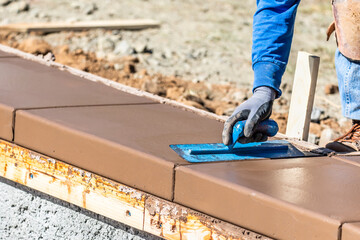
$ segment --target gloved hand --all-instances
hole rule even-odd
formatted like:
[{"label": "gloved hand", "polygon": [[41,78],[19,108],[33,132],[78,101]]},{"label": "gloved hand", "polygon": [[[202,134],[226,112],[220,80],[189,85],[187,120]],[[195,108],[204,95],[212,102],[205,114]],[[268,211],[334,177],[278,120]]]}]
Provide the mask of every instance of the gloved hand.
[{"label": "gloved hand", "polygon": [[230,145],[238,139],[232,139],[233,126],[237,123],[235,122],[246,120],[244,131],[244,136],[238,140],[241,143],[267,141],[267,136],[261,133],[255,133],[254,131],[256,127],[260,122],[269,118],[272,112],[272,107],[276,94],[275,90],[269,87],[263,86],[255,89],[253,96],[236,108],[233,113],[225,123],[222,135],[223,143],[226,145]]}]

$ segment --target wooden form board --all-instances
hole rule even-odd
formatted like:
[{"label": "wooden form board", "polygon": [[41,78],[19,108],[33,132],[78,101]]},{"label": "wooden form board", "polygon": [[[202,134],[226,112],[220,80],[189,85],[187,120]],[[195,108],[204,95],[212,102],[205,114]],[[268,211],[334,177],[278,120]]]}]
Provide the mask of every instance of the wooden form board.
[{"label": "wooden form board", "polygon": [[189,239],[199,239],[240,240],[260,239],[264,240],[271,239],[264,236],[200,213],[185,207],[156,197],[86,171],[57,160],[16,145],[6,141],[0,140],[0,176],[60,199],[135,228],[145,231],[166,239],[182,240]]},{"label": "wooden form board", "polygon": [[133,20],[103,20],[93,21],[71,22],[59,22],[37,23],[17,23],[5,25],[0,25],[0,30],[12,31],[19,32],[42,32],[46,33],[64,31],[77,31],[93,29],[97,28],[110,29],[136,30],[148,28],[155,28],[160,26],[160,22],[154,20],[148,19],[135,19]]},{"label": "wooden form board", "polygon": [[309,132],[310,121],[314,98],[317,80],[319,66],[320,62],[320,58],[305,52],[299,52],[296,67],[291,100],[288,119],[286,132],[286,136],[294,138],[301,140],[307,141]]}]

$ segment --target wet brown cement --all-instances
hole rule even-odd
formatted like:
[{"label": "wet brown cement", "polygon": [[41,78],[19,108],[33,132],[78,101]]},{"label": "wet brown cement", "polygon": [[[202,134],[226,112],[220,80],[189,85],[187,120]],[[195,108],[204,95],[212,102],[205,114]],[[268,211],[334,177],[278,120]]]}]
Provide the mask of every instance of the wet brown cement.
[{"label": "wet brown cement", "polygon": [[174,178],[173,179],[174,165],[189,163],[177,155],[168,145],[179,144],[221,142],[222,123],[164,104],[148,104],[146,105],[134,105],[91,107],[66,108],[18,111],[16,116],[15,135],[15,142],[21,145],[103,176],[107,177],[125,184],[170,200],[172,199]]},{"label": "wet brown cement", "polygon": [[102,105],[115,104],[131,104],[154,103],[152,100],[128,94],[104,85],[100,83],[93,82],[73,75],[67,72],[30,61],[19,58],[0,58],[0,84],[1,88],[0,101],[0,138],[12,141],[12,124],[13,120],[12,113],[18,109],[76,106]]},{"label": "wet brown cement", "polygon": [[325,157],[308,158],[250,161],[184,166],[178,167],[176,173],[175,195],[174,202],[208,213],[213,216],[261,233],[277,239],[338,239],[338,229],[343,222],[360,220],[360,190],[358,186],[360,179],[360,169],[351,164],[346,163],[333,158]]},{"label": "wet brown cement", "polygon": [[341,240],[359,240],[360,238],[360,222],[355,222],[353,223],[347,223],[343,224],[342,229],[341,236]]},{"label": "wet brown cement", "polygon": [[0,58],[17,58],[18,56],[11,54],[6,52],[0,51]]}]

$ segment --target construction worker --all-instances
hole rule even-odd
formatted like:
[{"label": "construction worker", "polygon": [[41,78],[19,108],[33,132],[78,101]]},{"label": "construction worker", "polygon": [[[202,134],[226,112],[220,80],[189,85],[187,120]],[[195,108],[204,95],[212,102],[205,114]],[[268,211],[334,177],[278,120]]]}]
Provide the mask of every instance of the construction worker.
[{"label": "construction worker", "polygon": [[[232,134],[233,125],[238,121],[246,120],[243,138],[238,141],[242,143],[264,141],[268,138],[265,135],[254,131],[255,126],[260,122],[270,117],[272,110],[273,101],[281,96],[280,84],[288,61],[294,29],[294,25],[296,13],[300,0],[257,0],[257,9],[253,19],[253,28],[252,65],[254,73],[253,94],[249,99],[236,108],[234,112],[225,123],[222,136],[225,145],[229,145],[233,143]],[[353,127],[343,136],[328,144],[327,147],[339,152],[360,151],[360,61],[356,61],[344,56],[345,52],[341,52],[337,49],[335,58],[335,62],[342,105],[342,111],[344,116],[353,120]],[[360,46],[355,46],[358,50],[360,55]],[[339,46],[340,50],[344,49]]]}]

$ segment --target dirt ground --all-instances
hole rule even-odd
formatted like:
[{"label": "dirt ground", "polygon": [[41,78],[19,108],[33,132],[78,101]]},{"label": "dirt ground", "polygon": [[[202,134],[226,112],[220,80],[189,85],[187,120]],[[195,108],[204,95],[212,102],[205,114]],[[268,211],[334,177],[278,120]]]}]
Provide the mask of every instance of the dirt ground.
[{"label": "dirt ground", "polygon": [[[173,1],[169,0],[124,0],[120,2],[114,0],[100,1],[79,0],[69,1],[34,0],[30,1],[2,0],[0,4],[0,23],[66,21],[123,18],[127,19],[148,18],[162,21],[160,29],[150,29],[139,31],[116,31],[95,30],[79,32],[64,32],[48,34],[34,33],[29,34],[0,32],[0,43],[14,47],[30,53],[46,55],[50,52],[54,55],[55,61],[134,87],[221,115],[230,115],[236,106],[250,97],[253,78],[251,67],[251,40],[252,16],[256,7],[256,1],[252,0],[237,1],[233,0],[211,0],[206,1],[194,0]],[[273,118],[279,122],[281,132],[285,132],[294,75],[297,51],[306,51],[322,57],[315,100],[315,112],[319,113],[311,124],[311,142],[318,143],[324,130],[331,131],[334,138],[349,127],[350,122],[342,117],[334,63],[334,54],[337,47],[333,38],[326,43],[326,29],[332,21],[331,7],[328,0],[309,1],[303,0],[298,11],[293,44],[289,63],[282,84],[283,96],[275,102]]]}]

